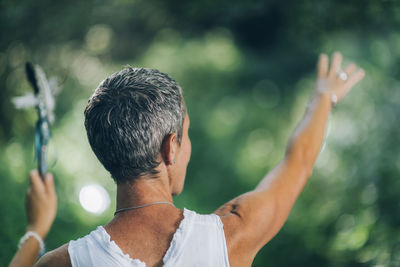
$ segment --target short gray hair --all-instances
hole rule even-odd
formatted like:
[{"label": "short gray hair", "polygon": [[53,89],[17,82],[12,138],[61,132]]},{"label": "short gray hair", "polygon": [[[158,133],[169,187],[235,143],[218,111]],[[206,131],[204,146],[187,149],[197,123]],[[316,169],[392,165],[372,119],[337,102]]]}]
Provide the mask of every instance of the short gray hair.
[{"label": "short gray hair", "polygon": [[165,137],[173,133],[177,134],[178,142],[181,143],[183,122],[186,114],[186,108],[182,94],[182,90],[175,80],[166,74],[154,69],[128,67],[110,76],[103,81],[89,100],[85,110],[85,126],[89,142],[96,156],[117,183],[130,181],[145,174],[155,177],[158,173],[155,168],[161,163],[159,156],[163,142]]}]

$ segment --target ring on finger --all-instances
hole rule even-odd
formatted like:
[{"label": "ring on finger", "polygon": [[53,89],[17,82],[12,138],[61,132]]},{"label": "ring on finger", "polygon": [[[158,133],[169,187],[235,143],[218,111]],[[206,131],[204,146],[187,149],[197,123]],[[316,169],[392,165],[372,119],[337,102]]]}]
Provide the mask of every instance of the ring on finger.
[{"label": "ring on finger", "polygon": [[339,69],[337,73],[338,76],[341,80],[346,81],[348,78],[348,76],[346,72],[341,69]]}]

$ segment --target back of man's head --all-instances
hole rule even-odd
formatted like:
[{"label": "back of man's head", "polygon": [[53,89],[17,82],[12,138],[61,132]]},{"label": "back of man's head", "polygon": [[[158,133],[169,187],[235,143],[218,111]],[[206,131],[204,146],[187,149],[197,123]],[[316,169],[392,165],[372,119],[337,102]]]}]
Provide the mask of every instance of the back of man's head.
[{"label": "back of man's head", "polygon": [[144,68],[133,68],[129,67],[111,75],[101,83],[89,100],[85,110],[85,125],[89,142],[98,159],[109,172],[117,183],[126,182],[143,175],[156,176],[157,172],[155,169],[160,163],[159,155],[164,138],[171,133],[176,133],[180,143],[182,135],[182,126],[186,111],[181,88],[171,77],[157,70]]}]

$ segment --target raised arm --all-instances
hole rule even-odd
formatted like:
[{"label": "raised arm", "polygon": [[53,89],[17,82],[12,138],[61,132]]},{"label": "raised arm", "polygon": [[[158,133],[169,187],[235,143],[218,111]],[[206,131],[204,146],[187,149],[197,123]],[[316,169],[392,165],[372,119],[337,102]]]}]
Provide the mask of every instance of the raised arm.
[{"label": "raised arm", "polygon": [[223,222],[231,266],[250,266],[257,252],[278,233],[288,216],[297,198],[311,175],[313,167],[322,145],[327,121],[333,104],[340,101],[349,91],[357,83],[364,77],[364,70],[356,71],[357,67],[353,64],[349,65],[344,71],[340,70],[342,59],[341,53],[334,53],[331,64],[328,68],[328,58],[324,53],[319,57],[316,89],[310,101],[303,118],[296,129],[288,144],[284,158],[275,168],[264,177],[255,189],[236,198],[222,206],[214,213],[220,216]]},{"label": "raised arm", "polygon": [[28,223],[27,232],[21,240],[17,251],[9,265],[11,267],[33,266],[38,258],[41,248],[40,241],[42,243],[50,229],[56,215],[57,205],[57,199],[52,174],[46,174],[44,181],[42,181],[38,172],[36,171],[31,171],[29,176],[30,182],[30,187],[27,192],[26,197],[26,210]]}]

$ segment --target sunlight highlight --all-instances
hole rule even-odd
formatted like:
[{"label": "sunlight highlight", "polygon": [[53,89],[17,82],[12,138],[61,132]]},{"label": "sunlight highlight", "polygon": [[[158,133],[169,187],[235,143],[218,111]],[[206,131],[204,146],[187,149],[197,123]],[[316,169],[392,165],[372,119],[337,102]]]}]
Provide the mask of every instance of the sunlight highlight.
[{"label": "sunlight highlight", "polygon": [[110,204],[110,200],[108,192],[101,186],[96,184],[91,184],[93,185],[87,185],[81,188],[80,192],[79,193],[79,200],[82,207],[87,211],[91,213],[96,214],[98,215],[102,213],[108,208]]}]

